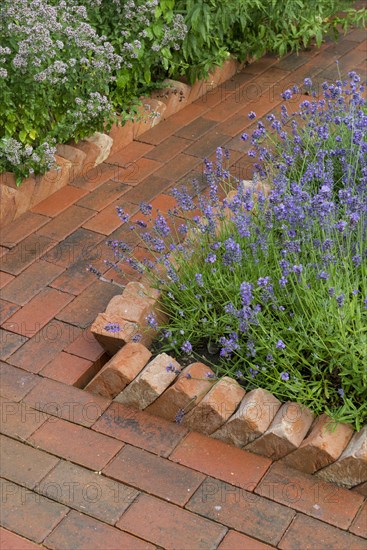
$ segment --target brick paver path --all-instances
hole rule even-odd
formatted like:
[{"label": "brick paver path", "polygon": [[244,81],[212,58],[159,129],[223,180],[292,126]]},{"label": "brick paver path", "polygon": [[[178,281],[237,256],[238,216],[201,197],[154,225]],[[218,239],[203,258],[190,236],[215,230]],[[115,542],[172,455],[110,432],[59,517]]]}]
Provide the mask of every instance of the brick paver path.
[{"label": "brick paver path", "polygon": [[353,30],[336,45],[327,42],[322,48],[279,59],[269,55],[249,66],[226,83],[146,133],[95,170],[61,190],[1,231],[0,253],[2,257],[1,288],[1,417],[2,526],[0,541],[1,550],[45,547],[56,550],[185,548],[230,550],[275,548],[288,549],[366,549],[367,525],[367,487],[351,492],[273,463],[269,460],[226,445],[178,426],[85,392],[83,388],[106,360],[103,350],[92,338],[87,327],[120,289],[97,280],[85,268],[90,262],[110,276],[102,260],[107,256],[106,239],[126,238],[127,232],[115,215],[115,205],[122,205],[131,214],[136,213],[142,199],[165,211],[171,206],[170,188],[178,182],[200,177],[203,157],[211,156],[219,145],[231,150],[231,172],[241,178],[251,178],[251,164],[240,135],[252,124],[245,115],[253,109],[260,117],[279,107],[279,93],[293,84],[300,84],[307,75],[319,85],[324,79],[337,77],[336,58],[343,74],[355,68],[366,79],[366,36],[363,30]]}]

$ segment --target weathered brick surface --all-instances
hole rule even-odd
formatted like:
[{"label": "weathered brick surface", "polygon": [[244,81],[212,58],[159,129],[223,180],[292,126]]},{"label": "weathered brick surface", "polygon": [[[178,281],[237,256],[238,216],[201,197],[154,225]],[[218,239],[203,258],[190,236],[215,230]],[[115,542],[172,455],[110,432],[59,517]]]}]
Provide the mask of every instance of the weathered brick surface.
[{"label": "weathered brick surface", "polygon": [[[177,377],[176,371],[181,371],[180,365],[171,357],[164,353],[159,355],[146,366],[132,383],[128,386],[116,397],[116,401],[121,403],[126,406],[135,407],[139,409],[144,409],[151,405],[166,389]],[[166,369],[172,365],[173,371]]]},{"label": "weathered brick surface", "polygon": [[0,397],[0,432],[13,438],[18,439],[24,442],[29,437],[49,418],[48,415],[34,409],[25,403],[21,402],[17,403],[5,397]]},{"label": "weathered brick surface", "polygon": [[276,460],[283,457],[292,451],[299,447],[310,427],[314,418],[313,413],[308,409],[296,403],[286,403],[280,408],[268,430],[260,437],[247,445],[245,448],[251,451]]},{"label": "weathered brick surface", "polygon": [[24,538],[17,535],[7,530],[0,527],[0,547],[7,550],[39,550],[41,547]]},{"label": "weathered brick surface", "polygon": [[11,401],[19,402],[39,381],[39,377],[35,375],[5,363],[0,363],[0,396]]},{"label": "weathered brick surface", "polygon": [[109,479],[96,473],[71,463],[64,461],[60,461],[58,465],[48,474],[36,488],[41,494],[77,510],[85,513],[109,524],[114,525],[136,497],[138,493],[135,489]]},{"label": "weathered brick surface", "polygon": [[104,309],[105,305],[112,297],[120,292],[119,288],[113,285],[100,281],[96,281],[75,298],[70,304],[57,314],[57,318],[62,321],[84,328],[88,327],[93,321],[100,311]]},{"label": "weathered brick surface", "polygon": [[64,348],[74,341],[78,337],[81,332],[79,328],[53,319],[19,349],[8,358],[8,362],[25,370],[36,373],[40,372],[42,368],[52,361],[60,352]]},{"label": "weathered brick surface", "polygon": [[94,362],[103,354],[104,350],[97,341],[92,334],[89,329],[84,329],[75,340],[68,345],[64,350],[69,353],[89,360]]},{"label": "weathered brick surface", "polygon": [[268,428],[280,407],[281,403],[268,391],[259,388],[252,390],[244,396],[238,409],[221,428],[212,434],[214,438],[219,439],[227,443],[233,444],[239,447],[243,447],[264,433]]},{"label": "weathered brick surface", "polygon": [[89,209],[74,205],[72,205],[39,229],[37,234],[53,241],[59,241],[64,239],[84,223],[88,219],[93,216],[93,212]]},{"label": "weathered brick surface", "polygon": [[367,426],[364,426],[360,431],[355,433],[348,445],[337,461],[317,472],[317,476],[327,481],[334,481],[348,488],[367,481]]},{"label": "weathered brick surface", "polygon": [[19,311],[19,306],[16,304],[2,300],[0,300],[0,324],[3,325],[7,319],[13,315],[18,309]]},{"label": "weathered brick surface", "polygon": [[[45,543],[47,547],[53,550],[71,550],[104,550],[117,549],[130,550],[154,550],[155,546],[139,539],[88,516],[75,511],[71,511],[46,539]],[[18,548],[13,549],[18,550]]]},{"label": "weathered brick surface", "polygon": [[150,541],[160,547],[167,548],[179,548],[183,550],[192,550],[192,548],[202,548],[215,549],[225,534],[226,528],[192,513],[148,495],[140,495],[117,524],[119,528],[132,534]]},{"label": "weathered brick surface", "polygon": [[176,448],[170,456],[171,460],[232,484],[252,491],[269,467],[272,461],[235,448],[197,433],[190,433]]},{"label": "weathered brick surface", "polygon": [[297,469],[311,474],[333,462],[338,459],[340,455],[347,445],[353,434],[353,429],[348,425],[340,423],[338,424],[333,423],[327,415],[322,415],[316,419],[309,434],[297,449],[282,459],[282,463]]},{"label": "weathered brick surface", "polygon": [[219,545],[218,550],[233,550],[237,549],[246,550],[269,550],[274,547],[272,547],[259,541],[240,533],[236,531],[230,530],[224,538],[221,544]]},{"label": "weathered brick surface", "polygon": [[367,501],[366,501],[360,510],[349,530],[353,533],[366,539],[367,539]]},{"label": "weathered brick surface", "polygon": [[96,432],[76,424],[71,423],[59,418],[50,418],[30,438],[32,445],[90,469],[100,471],[115,455],[122,447],[122,443],[105,435]]},{"label": "weathered brick surface", "polygon": [[128,343],[111,358],[103,368],[86,387],[86,390],[109,398],[113,398],[121,392],[139,374],[151,357],[151,352],[144,346],[138,343]]},{"label": "weathered brick surface", "polygon": [[35,231],[36,231],[50,220],[48,217],[28,211],[18,218],[6,226],[1,228],[0,237],[0,245],[10,248],[13,248],[18,243],[23,240]]},{"label": "weathered brick surface", "polygon": [[16,352],[16,350],[22,346],[28,340],[25,336],[18,334],[2,329],[0,329],[0,345],[1,343],[0,352],[0,359],[4,360]]},{"label": "weathered brick surface", "polygon": [[4,436],[0,436],[0,452],[2,472],[2,477],[33,490],[36,485],[49,471],[55,467],[58,462],[58,458],[39,450],[23,444],[8,437]]},{"label": "weathered brick surface", "polygon": [[105,412],[98,421],[94,424],[93,429],[100,432],[135,446],[165,457],[172,451],[187,433],[187,429],[165,420],[161,418],[154,417],[135,409],[128,408],[118,403],[113,403]]},{"label": "weathered brick surface", "polygon": [[247,535],[261,540],[275,547],[289,526],[295,514],[293,510],[279,504],[276,504],[245,490],[209,477],[190,500],[186,508],[207,518],[229,527]]},{"label": "weathered brick surface", "polygon": [[[49,236],[45,236],[36,234],[31,234],[6,253],[2,258],[2,269],[8,273],[15,275],[18,275],[34,262],[39,260],[54,244],[55,239]],[[42,228],[38,230],[41,231]]]},{"label": "weathered brick surface", "polygon": [[208,367],[202,363],[193,363],[184,369],[178,377],[177,381],[169,388],[151,405],[147,409],[148,413],[165,418],[169,420],[174,421],[180,411],[188,412],[203,399],[206,393],[210,390],[213,385],[213,381],[206,375],[214,376],[213,371]]},{"label": "weathered brick surface", "polygon": [[286,505],[294,509],[346,530],[351,524],[363,501],[363,497],[338,486],[327,483],[312,476],[280,464],[275,463],[268,471],[255,490],[256,493]]},{"label": "weathered brick surface", "polygon": [[51,195],[46,199],[36,205],[32,208],[32,212],[40,214],[45,216],[52,217],[56,216],[70,206],[88,192],[71,186],[66,186]]},{"label": "weathered brick surface", "polygon": [[364,550],[366,541],[360,538],[305,515],[301,514],[297,514],[296,518],[280,542],[279,547],[282,550],[299,550],[300,546],[300,541],[302,541],[302,550],[312,550],[318,548],[327,548],[331,550],[351,549],[356,550]]},{"label": "weathered brick surface", "polygon": [[190,469],[171,462],[140,449],[127,445],[122,450],[108,465],[102,472],[107,476],[135,487],[147,493],[152,494],[181,506],[184,506],[189,499],[205,478],[203,475]]},{"label": "weathered brick surface", "polygon": [[67,268],[78,262],[85,261],[84,270],[91,264],[95,264],[99,260],[103,259],[103,254],[106,248],[103,236],[99,234],[84,228],[79,228],[66,238],[59,243],[45,254],[43,258],[49,262]]},{"label": "weathered brick surface", "polygon": [[41,370],[40,374],[45,377],[61,382],[65,384],[72,385],[78,388],[84,388],[91,379],[98,373],[107,357],[103,353],[97,361],[92,361],[73,355],[63,352],[61,352],[49,363]]},{"label": "weathered brick surface", "polygon": [[33,336],[50,321],[64,307],[74,298],[70,294],[64,293],[54,289],[47,288],[42,291],[22,308],[9,318],[3,326],[6,329],[29,338]]},{"label": "weathered brick surface", "polygon": [[52,380],[44,379],[25,397],[25,402],[34,408],[45,413],[85,426],[91,426],[101,415],[108,406],[110,402],[101,396],[97,396],[71,386],[68,386]]},{"label": "weathered brick surface", "polygon": [[190,430],[197,431],[206,434],[210,434],[222,426],[235,411],[245,394],[244,389],[234,380],[228,377],[223,377],[220,381],[215,384],[198,404],[184,417],[183,424],[187,426]]},{"label": "weathered brick surface", "polygon": [[51,264],[43,260],[38,260],[31,265],[18,276],[9,282],[2,291],[2,298],[6,300],[20,305],[24,305],[47,285],[53,281],[59,275],[64,271],[64,268],[56,265]]},{"label": "weathered brick surface", "polygon": [[2,525],[7,529],[36,542],[41,543],[46,537],[68,512],[68,507],[43,497],[7,480],[0,479],[0,489],[2,496]]}]

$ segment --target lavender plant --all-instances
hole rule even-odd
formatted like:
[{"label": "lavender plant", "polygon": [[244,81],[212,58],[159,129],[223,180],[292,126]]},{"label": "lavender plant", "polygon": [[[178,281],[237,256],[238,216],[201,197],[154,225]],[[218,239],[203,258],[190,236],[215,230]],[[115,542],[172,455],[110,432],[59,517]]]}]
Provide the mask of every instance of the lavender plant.
[{"label": "lavender plant", "polygon": [[71,4],[63,0],[54,5],[48,0],[4,0],[0,7],[0,92],[2,99],[0,106],[0,173],[7,170],[15,172],[19,183],[23,177],[47,171],[54,165],[54,143],[63,143],[72,138],[78,140],[102,128],[112,120],[113,111],[108,97],[109,85],[121,63],[121,57],[116,55],[111,44],[104,37],[100,37],[87,21],[86,7]]},{"label": "lavender plant", "polygon": [[[196,199],[184,188],[173,190],[178,206],[170,216],[154,215],[151,205],[141,204],[142,219],[132,223],[121,207],[118,212],[121,220],[140,233],[143,244],[154,255],[154,260],[137,261],[129,246],[121,242],[109,243],[115,251],[117,269],[123,272],[125,263],[151,276],[154,284],[162,290],[162,305],[169,318],[168,326],[161,327],[152,316],[147,321],[156,328],[160,349],[196,357],[204,345],[213,355],[213,366],[218,377],[224,374],[234,377],[248,389],[259,387],[267,389],[282,400],[294,400],[308,406],[316,413],[326,412],[337,421],[349,422],[359,429],[367,420],[367,111],[362,94],[364,89],[356,72],[350,72],[350,81],[323,84],[323,97],[319,99],[311,95],[293,116],[289,115],[286,102],[282,107],[281,116],[269,115],[265,121],[259,121],[251,137],[245,134],[241,137],[250,143],[248,155],[258,157],[254,180],[271,185],[269,194],[233,181],[226,166],[227,153],[218,148],[216,163],[205,162],[205,172],[210,191]],[[227,199],[219,200],[219,192],[222,187],[236,189]],[[284,98],[291,102],[298,89],[284,91]],[[199,208],[202,216],[192,215]],[[306,79],[306,86],[312,86],[311,80]]]}]

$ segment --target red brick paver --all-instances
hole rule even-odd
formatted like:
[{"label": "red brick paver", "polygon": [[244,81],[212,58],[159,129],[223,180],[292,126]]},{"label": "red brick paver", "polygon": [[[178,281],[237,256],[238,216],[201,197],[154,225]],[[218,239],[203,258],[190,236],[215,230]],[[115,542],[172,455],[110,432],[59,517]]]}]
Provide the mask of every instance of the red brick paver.
[{"label": "red brick paver", "polygon": [[[279,93],[309,76],[318,84],[337,75],[336,59],[343,75],[354,68],[366,77],[366,31],[354,29],[336,44],[328,41],[322,47],[282,57],[266,55],[202,97],[147,132],[92,170],[85,167],[81,176],[0,231],[1,270],[0,274],[2,330],[1,342],[0,387],[1,446],[2,458],[0,547],[6,550],[30,550],[41,547],[57,550],[176,549],[263,550],[275,547],[284,550],[366,548],[366,483],[350,491],[199,434],[189,433],[187,428],[84,391],[84,387],[109,359],[89,330],[92,321],[122,289],[97,280],[86,269],[90,263],[124,285],[137,275],[126,265],[117,277],[103,261],[114,257],[104,244],[107,239],[121,239],[136,247],[139,239],[116,216],[116,206],[122,206],[135,220],[142,200],[165,212],[173,207],[171,188],[185,182],[191,190],[194,176],[203,190],[207,184],[201,167],[205,155],[212,160],[217,146],[225,145],[231,150],[230,173],[250,180],[253,164],[247,154],[249,145],[240,140],[240,133],[255,128],[246,115],[252,109],[260,117],[280,108]],[[145,249],[137,248],[137,253],[144,257]]]}]

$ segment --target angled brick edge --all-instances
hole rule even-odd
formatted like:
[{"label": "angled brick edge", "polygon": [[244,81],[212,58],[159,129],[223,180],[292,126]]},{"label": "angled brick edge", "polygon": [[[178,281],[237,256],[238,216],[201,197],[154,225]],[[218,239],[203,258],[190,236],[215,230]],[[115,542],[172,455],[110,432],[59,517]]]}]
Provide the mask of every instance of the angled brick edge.
[{"label": "angled brick edge", "polygon": [[[309,409],[297,403],[290,402],[282,404],[269,392],[260,388],[246,392],[237,381],[226,378],[217,381],[209,367],[202,363],[194,363],[183,369],[175,359],[165,354],[159,355],[144,367],[145,361],[136,368],[123,355],[124,346],[133,341],[136,334],[141,334],[140,344],[148,360],[150,356],[149,347],[154,338],[154,332],[147,322],[147,316],[152,313],[159,317],[159,292],[149,286],[149,282],[128,284],[122,294],[112,299],[104,313],[99,314],[91,329],[93,334],[111,356],[118,350],[123,360],[119,362],[117,353],[85,389],[98,394],[103,394],[106,375],[108,371],[109,385],[109,396],[120,402],[171,421],[179,421],[191,429],[287,465],[293,468],[322,478],[348,488],[358,488],[367,482],[367,426],[355,433],[350,425],[333,423],[325,414],[316,419]],[[121,331],[111,332],[105,328],[108,323],[116,323],[121,327]],[[242,182],[245,188],[250,186],[251,182]],[[227,195],[228,200],[234,197],[232,192]]]},{"label": "angled brick edge", "polygon": [[[152,93],[150,97],[141,98],[142,104],[138,111],[138,115],[136,121],[128,121],[123,126],[114,124],[108,134],[96,132],[91,136],[77,143],[73,142],[57,146],[57,163],[59,168],[46,173],[46,175],[25,179],[20,188],[16,187],[14,174],[7,172],[0,174],[0,223],[3,228],[25,212],[49,196],[62,187],[71,183],[80,175],[85,175],[90,170],[106,160],[108,156],[119,151],[145,132],[163,120],[174,114],[206,93],[230,78],[244,65],[229,57],[222,65],[215,68],[209,75],[207,79],[197,81],[192,87],[182,82],[166,79],[166,88]],[[46,181],[48,185],[41,186]]]}]

